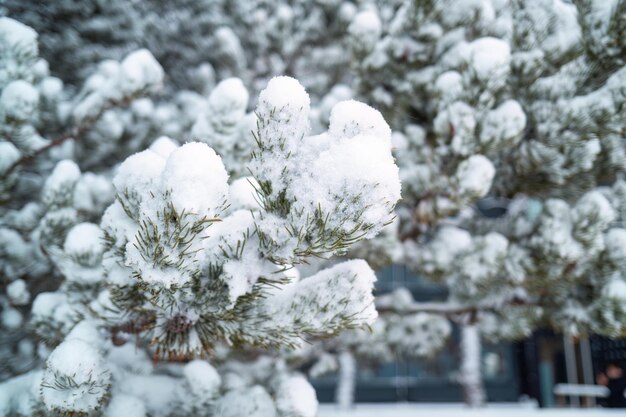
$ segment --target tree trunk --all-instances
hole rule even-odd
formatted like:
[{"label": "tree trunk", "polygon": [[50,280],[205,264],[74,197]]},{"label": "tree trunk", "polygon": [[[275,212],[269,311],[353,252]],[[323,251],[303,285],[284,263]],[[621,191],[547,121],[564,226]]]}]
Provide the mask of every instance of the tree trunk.
[{"label": "tree trunk", "polygon": [[354,401],[356,370],[356,364],[352,353],[346,350],[342,350],[338,355],[339,375],[335,396],[335,400],[341,410],[346,410],[352,408]]},{"label": "tree trunk", "polygon": [[477,325],[465,323],[461,325],[461,360],[460,379],[466,404],[471,407],[478,407],[484,405],[486,398],[485,390],[483,385],[481,371],[481,345],[480,334]]}]

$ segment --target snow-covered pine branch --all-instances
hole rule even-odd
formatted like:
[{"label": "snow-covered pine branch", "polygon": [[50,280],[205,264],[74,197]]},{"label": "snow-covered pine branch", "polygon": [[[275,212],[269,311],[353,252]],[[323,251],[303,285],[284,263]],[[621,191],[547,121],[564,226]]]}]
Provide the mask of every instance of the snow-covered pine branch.
[{"label": "snow-covered pine branch", "polygon": [[[112,354],[134,340],[142,352],[171,361],[211,355],[222,343],[234,347],[296,347],[309,337],[330,336],[342,330],[372,325],[377,315],[372,294],[375,275],[364,260],[346,261],[299,280],[292,266],[314,256],[339,254],[361,239],[373,237],[389,222],[400,191],[398,171],[391,156],[390,129],[378,113],[364,104],[351,101],[335,105],[327,134],[308,138],[308,96],[298,81],[283,76],[273,79],[261,94],[257,110],[259,142],[250,168],[255,178],[241,179],[229,186],[228,175],[218,155],[204,143],[188,143],[180,147],[168,138],[160,138],[147,150],[130,156],[121,164],[113,181],[117,198],[104,213],[100,228],[88,222],[72,226],[63,242],[56,245],[51,257],[66,281],[58,291],[38,294],[34,302],[32,318],[52,349],[42,376],[33,372],[34,382],[41,378],[41,403],[35,401],[34,408],[66,415],[118,407],[119,397],[132,377],[121,377]],[[285,370],[281,372],[288,381],[275,382],[276,400],[268,396],[265,388],[256,385],[242,390],[227,386],[223,402],[219,398],[182,391],[178,400],[195,410],[208,403],[207,416],[215,410],[232,416],[241,411],[234,397],[252,395],[266,411],[275,409],[283,415],[314,415],[291,398],[291,391],[301,385],[308,399],[312,394],[309,384]],[[65,160],[46,184],[43,200],[52,207],[63,206],[81,172]],[[307,201],[298,190],[305,186],[311,193]],[[76,359],[76,349],[92,352]],[[219,390],[219,381],[213,378],[211,391]],[[158,415],[176,415],[173,409],[160,411]],[[279,164],[302,169],[276,170]],[[278,200],[270,190],[278,190]],[[291,152],[280,154],[281,147]]]}]

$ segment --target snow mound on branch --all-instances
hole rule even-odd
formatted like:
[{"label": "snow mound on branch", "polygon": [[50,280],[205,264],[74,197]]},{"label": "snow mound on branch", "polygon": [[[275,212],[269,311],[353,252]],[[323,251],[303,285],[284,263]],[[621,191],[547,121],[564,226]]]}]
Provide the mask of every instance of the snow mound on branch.
[{"label": "snow mound on branch", "polygon": [[22,122],[29,121],[36,112],[39,105],[39,93],[37,89],[28,82],[21,80],[16,80],[7,85],[2,91],[0,98],[0,109],[4,118],[15,119]]},{"label": "snow mound on branch", "polygon": [[459,191],[463,194],[479,197],[483,197],[488,193],[495,175],[495,169],[491,161],[483,155],[473,155],[462,162],[457,169],[456,176],[459,186]]},{"label": "snow mound on branch", "polygon": [[88,412],[98,408],[107,392],[110,378],[110,374],[104,367],[103,359],[96,349],[86,342],[79,339],[72,339],[63,342],[54,350],[47,360],[41,386],[41,394],[43,402],[49,410],[57,410],[71,412]]},{"label": "snow mound on branch", "polygon": [[383,140],[387,143],[391,144],[391,130],[380,112],[376,110],[364,103],[353,100],[342,101],[334,105],[331,111],[329,127],[328,131],[330,135],[338,139],[348,138],[352,138],[358,135],[369,135],[377,137]]},{"label": "snow mound on branch", "polygon": [[195,142],[186,144],[171,153],[168,159],[162,176],[165,189],[170,193],[171,202],[179,213],[185,211],[195,213],[199,215],[214,216],[219,206],[223,206],[228,194],[228,174],[219,156],[207,144]]},{"label": "snow mound on branch", "polygon": [[87,255],[94,253],[101,253],[103,249],[103,231],[95,224],[85,222],[87,223],[81,223],[73,227],[69,232],[65,240],[64,249],[66,253],[76,256]]},{"label": "snow mound on branch", "polygon": [[207,399],[214,397],[219,393],[221,382],[221,378],[216,369],[207,362],[203,360],[194,360],[185,365],[183,369],[183,373],[189,387],[193,394],[199,397]]},{"label": "snow mound on branch", "polygon": [[315,391],[309,382],[302,375],[293,375],[282,380],[278,385],[276,392],[276,403],[277,409],[280,415],[304,417],[314,417],[317,415],[318,403]]},{"label": "snow mound on branch", "polygon": [[511,53],[509,45],[506,41],[492,37],[483,37],[474,41],[469,44],[469,62],[477,77],[482,80],[487,80],[492,77],[497,78],[505,76],[508,72],[511,59]]}]

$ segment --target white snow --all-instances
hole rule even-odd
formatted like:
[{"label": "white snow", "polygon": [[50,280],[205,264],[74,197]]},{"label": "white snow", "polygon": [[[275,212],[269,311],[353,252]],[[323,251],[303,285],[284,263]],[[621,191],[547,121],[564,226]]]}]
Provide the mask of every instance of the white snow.
[{"label": "white snow", "polygon": [[[288,327],[293,327],[289,324],[294,321],[304,324],[309,328],[322,332],[338,324],[337,320],[343,317],[351,317],[355,325],[372,324],[378,316],[374,303],[372,292],[376,276],[366,262],[362,260],[353,260],[343,262],[315,274],[283,289],[266,298],[261,306],[261,311],[274,319],[274,323],[267,323],[271,326],[283,324]],[[322,309],[322,305],[328,308]]]},{"label": "white snow", "polygon": [[257,385],[253,387],[239,390],[232,390],[226,393],[220,400],[217,407],[218,413],[221,417],[239,417],[243,416],[252,417],[276,417],[276,411],[274,403],[271,397],[263,387]]},{"label": "white snow", "polygon": [[34,45],[35,51],[37,50],[37,32],[31,28],[13,19],[6,17],[0,17],[0,38],[4,44],[5,42],[8,47],[17,48],[18,46],[27,47]]},{"label": "white snow", "polygon": [[128,207],[133,213],[139,213],[139,206],[145,200],[150,199],[150,192],[158,188],[159,178],[165,166],[165,159],[161,157],[156,153],[150,150],[146,150],[130,156],[121,164],[113,180],[113,183],[118,195],[126,197],[123,200],[132,206]]},{"label": "white snow", "polygon": [[480,139],[481,143],[494,145],[503,142],[508,143],[512,138],[520,137],[526,125],[526,116],[519,103],[514,100],[507,100],[495,109],[488,112],[481,124]]},{"label": "white snow", "polygon": [[105,417],[118,417],[122,416],[127,417],[144,417],[147,415],[146,408],[143,402],[136,397],[120,393],[113,396],[109,404],[106,409]]},{"label": "white snow", "polygon": [[167,159],[171,153],[179,147],[179,144],[174,140],[166,136],[161,136],[154,141],[150,146],[149,149],[161,157]]},{"label": "white snow", "polygon": [[231,205],[231,209],[235,210],[240,209],[256,210],[260,209],[257,193],[258,185],[254,177],[248,176],[236,180],[230,185],[229,192],[229,200]]},{"label": "white snow", "polygon": [[604,240],[606,251],[610,260],[617,265],[626,265],[626,229],[620,228],[611,228],[604,236]]},{"label": "white snow", "polygon": [[20,158],[21,154],[17,147],[11,143],[6,141],[2,141],[4,142],[0,142],[0,173],[4,173],[10,166]]},{"label": "white snow", "polygon": [[0,17],[0,47],[3,51],[0,61],[0,89],[4,88],[8,82],[18,79],[24,79],[31,82],[33,76],[33,70],[32,66],[38,54],[37,33],[31,28],[13,19],[6,17]]},{"label": "white snow", "polygon": [[202,360],[195,360],[186,364],[183,369],[183,373],[188,385],[188,387],[194,395],[207,400],[216,397],[219,393],[221,382],[221,378],[216,369],[206,361]]},{"label": "white snow", "polygon": [[164,71],[151,52],[146,49],[140,49],[126,56],[121,63],[122,79],[120,87],[124,93],[134,93],[138,91],[157,91],[161,86],[164,75]]},{"label": "white snow", "polygon": [[7,307],[2,310],[1,315],[1,322],[3,326],[10,330],[14,330],[20,327],[23,323],[23,318],[21,313],[16,309],[11,307]]},{"label": "white snow", "polygon": [[223,122],[231,124],[238,122],[245,112],[249,99],[249,93],[240,78],[228,78],[221,81],[216,86],[211,92],[208,99],[209,111],[219,113],[210,116],[222,119],[226,116],[229,118]]},{"label": "white snow", "polygon": [[39,389],[39,384],[42,375],[42,371],[32,371],[3,382],[0,385],[0,417],[11,417],[17,414],[26,416],[32,414],[32,399],[38,397]]},{"label": "white snow", "polygon": [[114,199],[115,191],[110,179],[104,176],[89,172],[82,174],[75,186],[73,197],[74,202],[73,207],[80,211],[88,213],[102,213],[105,207],[112,203]]},{"label": "white snow", "polygon": [[439,136],[449,142],[451,150],[457,154],[462,155],[468,155],[473,153],[475,145],[474,133],[477,125],[475,110],[466,103],[457,100],[438,113],[433,123],[434,130]]},{"label": "white snow", "polygon": [[364,103],[353,100],[348,100],[339,102],[333,106],[330,115],[328,133],[335,138],[340,139],[349,138],[353,138],[359,135],[364,135],[377,137],[387,145],[391,145],[391,129],[380,112]]},{"label": "white snow", "polygon": [[302,417],[314,417],[317,415],[318,405],[316,394],[314,389],[304,376],[300,375],[293,375],[281,380],[276,390],[275,399],[277,411],[282,415],[292,415]]},{"label": "white snow", "polygon": [[[79,339],[70,339],[58,345],[48,358],[42,379],[41,397],[48,410],[56,409],[64,411],[81,412],[88,412],[95,409],[106,393],[110,378],[110,374],[104,367],[103,359],[94,347],[86,342]],[[63,381],[62,377],[72,381],[59,388],[56,384],[60,381]]]},{"label": "white snow", "polygon": [[509,44],[506,41],[492,37],[483,37],[474,41],[469,44],[469,63],[476,75],[481,80],[486,81],[492,77],[497,79],[504,77],[508,74],[511,55]]},{"label": "white snow", "polygon": [[8,84],[2,91],[0,98],[0,109],[3,119],[6,121],[13,119],[23,123],[30,121],[37,110],[39,105],[39,91],[29,83],[22,80],[17,80]]},{"label": "white snow", "polygon": [[39,316],[44,318],[52,315],[55,309],[59,306],[66,303],[67,301],[66,295],[58,292],[44,292],[39,294],[35,297],[31,311],[31,314],[35,317]]},{"label": "white snow", "polygon": [[261,126],[259,133],[260,139],[269,143],[277,143],[281,141],[285,141],[287,151],[296,149],[300,140],[309,130],[309,121],[310,99],[303,86],[294,78],[283,76],[271,79],[264,90],[260,92],[256,112],[261,120],[267,120],[272,121],[265,126]]},{"label": "white snow", "polygon": [[186,144],[172,152],[168,158],[162,175],[164,188],[170,193],[171,201],[178,213],[189,212],[196,214],[200,217],[204,216],[211,217],[215,216],[226,201],[228,193],[228,174],[219,156],[206,144],[196,142]]},{"label": "white snow", "polygon": [[382,23],[377,13],[371,10],[366,10],[358,13],[354,17],[348,28],[348,32],[355,43],[361,48],[368,50],[373,49],[381,35],[382,31]]},{"label": "white snow", "polygon": [[94,320],[86,319],[88,320],[83,320],[75,325],[65,338],[65,340],[79,339],[84,342],[88,343],[97,350],[99,349],[103,349],[105,345],[103,338],[100,334],[98,329],[97,324]]},{"label": "white snow", "polygon": [[626,283],[623,278],[617,276],[610,280],[608,284],[604,287],[602,292],[604,297],[616,299],[626,303]]},{"label": "white snow", "polygon": [[71,198],[74,185],[76,184],[80,177],[80,170],[77,164],[73,160],[61,160],[55,167],[51,174],[46,180],[44,186],[42,199],[44,203],[50,205],[64,202],[68,197]]},{"label": "white snow", "polygon": [[483,197],[488,193],[495,175],[495,169],[492,163],[489,159],[482,155],[472,155],[472,156],[460,163],[455,175],[457,180],[460,193],[479,197]]},{"label": "white snow", "polygon": [[461,74],[456,71],[446,71],[438,76],[435,82],[435,91],[440,95],[443,102],[451,103],[459,99],[463,92],[463,82]]},{"label": "white snow", "polygon": [[71,228],[67,235],[64,246],[65,252],[70,255],[76,256],[97,254],[103,252],[104,237],[102,231],[96,224],[86,222],[78,224]]},{"label": "white snow", "polygon": [[30,294],[27,287],[26,282],[22,279],[16,279],[16,280],[8,284],[6,288],[6,293],[10,300],[13,305],[23,305],[27,304],[30,299]]}]

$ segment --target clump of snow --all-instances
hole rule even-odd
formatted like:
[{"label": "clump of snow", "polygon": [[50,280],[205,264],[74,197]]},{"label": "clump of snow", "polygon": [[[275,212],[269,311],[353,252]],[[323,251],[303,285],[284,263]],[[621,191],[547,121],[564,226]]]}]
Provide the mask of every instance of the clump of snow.
[{"label": "clump of snow", "polygon": [[0,143],[0,173],[4,173],[10,167],[20,158],[20,152],[15,145],[9,142],[4,141]]},{"label": "clump of snow", "polygon": [[452,226],[443,226],[438,230],[436,235],[425,247],[419,246],[414,242],[409,241],[405,243],[405,250],[407,259],[417,265],[427,273],[433,273],[439,271],[445,271],[451,267],[453,262],[457,257],[471,246],[472,240],[470,233],[465,230]]},{"label": "clump of snow", "polygon": [[161,136],[152,143],[149,148],[150,150],[158,155],[163,158],[168,158],[171,153],[179,147],[178,143],[172,139],[166,136]]},{"label": "clump of snow", "polygon": [[451,103],[459,99],[463,91],[463,82],[461,74],[456,71],[446,71],[438,76],[435,82],[435,90],[440,96],[443,102]]},{"label": "clump of snow", "polygon": [[81,322],[77,323],[67,335],[64,340],[78,339],[88,343],[97,349],[101,349],[103,346],[103,337],[101,336],[96,323],[92,320],[82,320]]},{"label": "clump of snow", "polygon": [[106,207],[114,201],[114,188],[109,178],[88,172],[83,174],[75,185],[73,197],[73,207],[80,211],[87,213],[101,214]]},{"label": "clump of snow", "polygon": [[95,74],[91,75],[85,82],[82,90],[72,108],[71,113],[74,119],[79,122],[89,118],[100,116],[102,112],[116,102],[133,99],[139,96],[158,91],[161,87],[164,73],[161,67],[149,51],[142,49],[129,54],[121,63],[111,60],[101,62]]},{"label": "clump of snow", "polygon": [[161,157],[156,153],[150,150],[146,150],[132,155],[121,164],[113,181],[114,186],[118,194],[124,197],[124,202],[130,205],[128,208],[131,213],[138,213],[140,205],[144,200],[149,200],[151,191],[158,187],[160,176],[165,166],[165,159]]},{"label": "clump of snow", "polygon": [[293,196],[295,210],[302,210],[306,213],[312,213],[319,207],[323,213],[331,213],[328,224],[347,233],[358,227],[359,220],[371,228],[366,231],[365,238],[370,238],[379,233],[386,219],[390,219],[394,204],[400,197],[401,186],[398,177],[398,169],[391,154],[390,136],[382,137],[364,134],[360,134],[347,140],[339,141],[320,154],[310,167],[310,178],[304,177],[290,190]]},{"label": "clump of snow", "polygon": [[234,124],[238,122],[244,114],[249,100],[249,93],[240,78],[228,78],[221,81],[212,91],[208,99],[209,111],[218,113],[213,116],[219,119],[225,124]]},{"label": "clump of snow", "polygon": [[72,199],[74,186],[80,177],[80,170],[75,162],[71,160],[61,160],[55,167],[51,175],[47,178],[43,188],[42,197],[43,202],[48,206],[61,205]]},{"label": "clump of snow", "polygon": [[[176,399],[176,395],[180,386],[180,379],[174,377],[163,375],[143,375],[127,374],[124,378],[118,381],[116,386],[117,392],[132,396],[140,400],[144,405],[149,416],[155,415],[156,416],[162,415],[164,410],[171,411]],[[131,351],[136,350],[131,347]]]},{"label": "clump of snow", "polygon": [[318,403],[315,391],[309,382],[301,375],[292,375],[281,380],[276,390],[275,398],[277,411],[281,415],[285,415],[303,417],[314,417],[317,415]]},{"label": "clump of snow", "polygon": [[162,176],[165,189],[169,192],[170,199],[175,209],[181,214],[184,210],[198,215],[210,217],[214,216],[225,203],[228,193],[228,175],[220,157],[206,144],[196,142],[186,144],[172,152],[167,160]]},{"label": "clump of snow", "polygon": [[491,161],[483,155],[472,155],[467,159],[460,163],[456,172],[455,176],[458,183],[459,192],[465,195],[469,195],[477,197],[483,197],[488,193],[495,175],[495,169]]},{"label": "clump of snow", "polygon": [[509,45],[506,41],[492,37],[484,37],[473,41],[469,45],[469,63],[476,76],[482,81],[486,81],[491,78],[502,79],[507,76],[510,69],[511,54]]},{"label": "clump of snow", "polygon": [[86,342],[79,339],[73,339],[62,342],[48,357],[41,384],[41,397],[47,409],[64,412],[87,413],[99,408],[107,392],[110,379],[110,373],[104,366],[104,360],[95,348]]},{"label": "clump of snow", "polygon": [[23,318],[21,313],[16,309],[11,307],[7,307],[2,310],[1,315],[1,321],[2,325],[8,329],[14,330],[20,327],[23,323]]},{"label": "clump of snow", "polygon": [[572,221],[574,224],[574,237],[581,242],[601,248],[603,243],[602,233],[606,228],[616,217],[616,213],[607,198],[599,191],[594,190],[583,195],[576,203],[572,211]]},{"label": "clump of snow", "polygon": [[34,300],[31,311],[31,322],[35,327],[42,326],[45,328],[55,328],[62,334],[68,333],[78,320],[79,315],[76,309],[80,306],[70,303],[66,294],[59,292],[45,292],[37,295]]},{"label": "clump of snow", "polygon": [[274,323],[267,323],[271,325],[284,325],[287,329],[293,326],[289,323],[293,321],[319,332],[331,331],[339,325],[342,319],[352,318],[355,325],[372,324],[378,316],[374,303],[372,292],[376,276],[366,262],[362,260],[351,260],[336,265],[287,287],[281,291],[276,292],[265,300],[261,307],[261,311],[269,317],[274,317]]},{"label": "clump of snow", "polygon": [[474,152],[475,144],[474,134],[477,124],[475,111],[472,107],[465,103],[460,101],[456,101],[439,112],[433,123],[434,130],[441,138],[450,143],[451,150],[457,154],[462,155],[468,155]]},{"label": "clump of snow", "polygon": [[[331,110],[329,132],[300,140],[308,129],[309,98],[303,88],[293,79],[279,77],[272,80],[262,93],[257,111],[259,118],[258,136],[261,143],[261,150],[255,157],[250,167],[251,171],[260,184],[270,184],[264,197],[271,202],[285,194],[292,205],[289,221],[294,223],[288,227],[294,230],[307,230],[315,226],[308,222],[317,217],[324,217],[327,231],[347,236],[358,234],[363,238],[370,238],[379,233],[383,226],[391,220],[390,213],[400,196],[400,187],[398,171],[391,154],[391,131],[381,114],[365,104],[350,100],[338,103]],[[278,234],[275,229],[285,228],[276,224],[279,218],[267,216],[262,219],[261,229],[276,242],[289,241],[288,236]],[[288,90],[291,94],[283,95],[282,90]]]},{"label": "clump of snow", "polygon": [[194,360],[185,365],[183,372],[188,388],[194,396],[207,400],[218,396],[221,383],[221,378],[216,369],[207,362],[203,360]]},{"label": "clump of snow", "polygon": [[68,281],[80,282],[86,284],[100,282],[103,278],[103,271],[101,263],[104,250],[104,233],[97,225],[90,223],[81,223],[71,228],[66,237],[64,245],[64,256],[59,262],[59,267]]},{"label": "clump of snow", "polygon": [[37,295],[37,296],[34,300],[31,312],[33,316],[39,316],[44,317],[52,314],[53,310],[59,306],[67,301],[66,297],[64,294],[56,292],[44,292]]},{"label": "clump of snow", "polygon": [[250,176],[237,179],[231,185],[229,189],[229,199],[232,209],[240,209],[257,210],[260,208],[257,194],[258,184],[254,178]]},{"label": "clump of snow", "polygon": [[15,121],[23,123],[32,120],[33,116],[37,110],[39,105],[39,91],[28,82],[21,80],[17,80],[8,84],[2,91],[0,98],[0,111],[5,122],[10,123]]},{"label": "clump of snow", "polygon": [[606,251],[610,260],[616,265],[626,265],[626,229],[620,228],[611,228],[604,236],[604,240]]},{"label": "clump of snow", "polygon": [[10,82],[17,79],[24,79],[31,82],[33,74],[33,65],[38,55],[37,33],[31,28],[13,19],[6,17],[0,17],[0,47],[3,51],[0,61],[0,89],[3,89]]},{"label": "clump of snow", "polygon": [[0,38],[5,46],[8,48],[24,48],[37,50],[37,38],[38,36],[36,31],[28,26],[21,23],[16,20],[6,17],[0,17]]},{"label": "clump of snow", "polygon": [[146,407],[142,401],[136,397],[124,394],[115,394],[108,405],[105,413],[105,417],[117,417],[121,416],[130,417],[146,417],[147,415]]},{"label": "clump of snow", "polygon": [[333,106],[330,116],[328,134],[338,139],[351,138],[360,135],[365,135],[377,137],[387,145],[391,144],[391,129],[384,119],[381,113],[364,103],[353,100],[348,100],[337,103]]},{"label": "clump of snow", "polygon": [[348,33],[350,34],[352,42],[356,44],[358,48],[367,51],[373,49],[381,35],[382,31],[382,24],[377,14],[371,10],[366,10],[356,14],[353,19],[348,28]]},{"label": "clump of snow", "polygon": [[569,205],[564,201],[557,199],[549,199],[543,205],[543,209],[539,219],[540,226],[537,233],[532,236],[530,244],[544,252],[546,255],[568,260],[574,260],[582,256],[583,250],[581,244],[574,239],[572,235],[572,220]]},{"label": "clump of snow", "polygon": [[254,387],[237,390],[232,390],[226,393],[220,400],[217,406],[218,414],[222,417],[239,417],[243,416],[254,417],[276,417],[276,411],[274,403],[271,397],[264,388],[259,385],[252,386]]},{"label": "clump of snow", "polygon": [[615,299],[619,300],[626,303],[626,283],[621,277],[617,277],[610,280],[608,284],[603,288],[603,296],[608,298]]},{"label": "clump of snow", "polygon": [[32,414],[32,404],[33,398],[38,398],[39,387],[39,383],[41,379],[42,371],[32,371],[11,379],[0,384],[0,416],[5,416],[9,417],[14,415],[27,416]]},{"label": "clump of snow", "polygon": [[287,151],[296,149],[298,143],[304,135],[308,133],[309,127],[309,121],[310,99],[303,86],[294,78],[283,76],[271,78],[265,89],[260,93],[256,111],[260,119],[269,122],[260,126],[259,133],[260,139],[266,141],[270,144],[285,142]]},{"label": "clump of snow", "polygon": [[519,103],[514,100],[507,100],[493,110],[489,111],[483,120],[481,125],[480,140],[482,144],[494,147],[503,144],[512,145],[515,139],[521,137],[526,125],[526,116]]},{"label": "clump of snow", "polygon": [[164,71],[148,49],[140,49],[126,56],[121,63],[121,69],[123,76],[121,86],[123,92],[129,94],[134,94],[138,91],[156,91],[161,87],[164,75]]},{"label": "clump of snow", "polygon": [[7,285],[6,289],[6,293],[10,300],[12,304],[17,305],[23,305],[27,304],[30,299],[30,294],[27,287],[26,282],[22,279],[18,279]]},{"label": "clump of snow", "polygon": [[94,254],[100,254],[103,249],[103,232],[96,224],[86,222],[75,225],[68,233],[65,241],[64,248],[65,252],[70,256],[94,258]]}]

